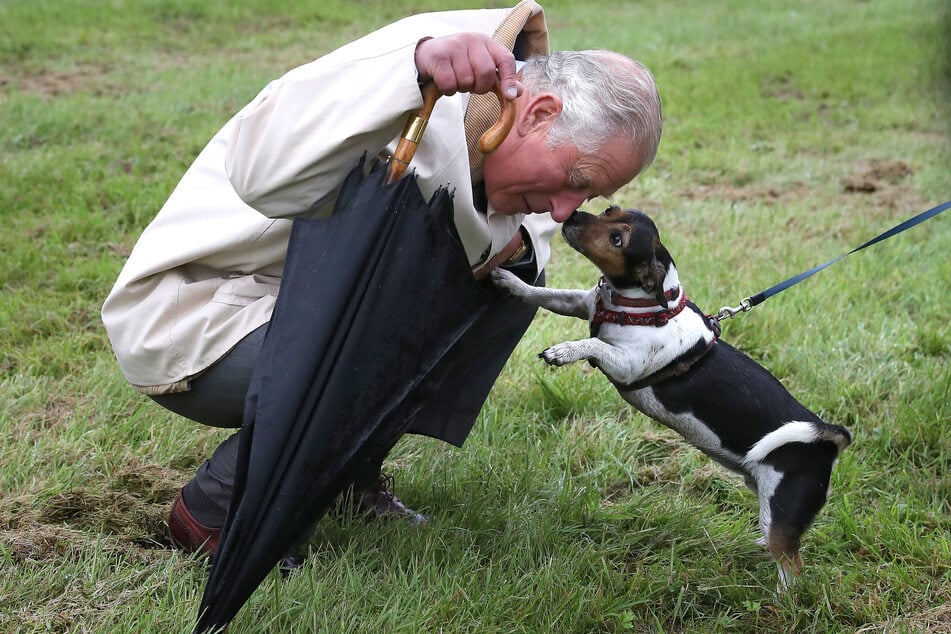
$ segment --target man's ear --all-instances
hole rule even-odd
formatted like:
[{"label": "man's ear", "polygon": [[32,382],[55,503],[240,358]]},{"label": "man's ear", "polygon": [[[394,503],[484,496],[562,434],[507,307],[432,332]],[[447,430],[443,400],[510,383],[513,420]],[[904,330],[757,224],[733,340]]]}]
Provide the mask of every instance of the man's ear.
[{"label": "man's ear", "polygon": [[546,92],[534,95],[525,95],[525,107],[521,110],[519,119],[516,123],[517,131],[524,136],[536,132],[541,131],[546,134],[563,109],[563,103],[560,97],[553,93]]}]

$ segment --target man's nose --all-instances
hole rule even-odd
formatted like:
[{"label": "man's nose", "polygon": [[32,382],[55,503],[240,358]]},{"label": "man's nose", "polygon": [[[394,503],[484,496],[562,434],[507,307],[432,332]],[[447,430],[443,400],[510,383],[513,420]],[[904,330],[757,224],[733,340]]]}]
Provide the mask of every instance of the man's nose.
[{"label": "man's nose", "polygon": [[552,201],[551,217],[557,222],[563,222],[583,204],[588,197],[582,193],[566,193],[555,197]]}]

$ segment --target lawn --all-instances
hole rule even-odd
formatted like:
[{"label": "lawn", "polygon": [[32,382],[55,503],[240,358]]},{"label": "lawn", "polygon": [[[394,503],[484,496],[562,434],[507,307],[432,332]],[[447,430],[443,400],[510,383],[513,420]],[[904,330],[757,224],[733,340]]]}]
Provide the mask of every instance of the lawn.
[{"label": "lawn", "polygon": [[[856,254],[725,324],[723,337],[765,365],[811,409],[855,435],[833,476],[831,499],[804,540],[805,574],[791,592],[775,596],[775,568],[765,549],[755,544],[757,500],[739,481],[667,430],[630,409],[602,376],[583,364],[552,370],[535,357],[548,344],[587,333],[581,321],[540,313],[497,383],[464,449],[413,436],[402,440],[387,463],[401,497],[433,518],[424,528],[330,516],[321,521],[306,567],[287,581],[271,574],[240,613],[229,632],[566,632],[951,632],[951,214],[946,214]],[[193,0],[0,0],[0,515],[0,632],[189,632],[207,575],[203,564],[171,548],[164,517],[176,492],[226,433],[191,423],[160,408],[125,384],[99,320],[99,309],[133,244],[207,140],[271,78],[407,13],[473,6],[459,1],[305,0],[277,5],[259,0],[210,3]],[[801,2],[555,0],[545,3],[554,48],[608,48],[639,58],[654,71],[664,100],[665,131],[656,163],[611,201],[652,214],[692,299],[711,312],[849,250],[918,212],[951,199],[950,8],[939,0],[805,0]],[[550,286],[585,287],[595,283],[596,271],[558,239],[547,276]]]}]

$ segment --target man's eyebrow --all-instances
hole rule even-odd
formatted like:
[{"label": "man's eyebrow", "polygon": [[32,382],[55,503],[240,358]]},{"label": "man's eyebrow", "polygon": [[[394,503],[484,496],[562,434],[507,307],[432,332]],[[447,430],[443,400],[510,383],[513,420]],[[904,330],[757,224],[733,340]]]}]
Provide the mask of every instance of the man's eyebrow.
[{"label": "man's eyebrow", "polygon": [[592,180],[589,174],[577,167],[572,167],[569,172],[568,177],[568,184],[572,187],[579,189],[590,188],[592,185]]},{"label": "man's eyebrow", "polygon": [[568,185],[579,190],[590,190],[589,200],[600,197],[610,199],[619,188],[618,187],[609,191],[596,189],[595,185],[591,176],[585,169],[574,167],[569,171],[568,178]]}]

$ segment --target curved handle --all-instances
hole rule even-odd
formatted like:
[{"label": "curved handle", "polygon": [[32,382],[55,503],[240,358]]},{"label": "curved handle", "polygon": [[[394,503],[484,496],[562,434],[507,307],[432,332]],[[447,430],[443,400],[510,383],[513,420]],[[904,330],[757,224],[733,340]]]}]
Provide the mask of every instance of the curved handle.
[{"label": "curved handle", "polygon": [[[415,154],[436,102],[441,95],[434,83],[430,81],[422,86],[423,106],[417,113],[410,115],[393,156],[390,160],[386,182],[388,184],[400,179]],[[507,136],[514,122],[515,116],[515,102],[502,97],[501,89],[497,83],[493,88],[500,104],[501,112],[499,119],[479,139],[478,146],[481,153],[488,154],[498,148]]]},{"label": "curved handle", "polygon": [[500,86],[497,82],[493,87],[493,91],[498,99],[501,110],[499,118],[480,138],[478,145],[480,151],[484,154],[488,154],[496,150],[502,143],[509,133],[514,122],[516,113],[514,100],[510,100],[503,97]]}]

